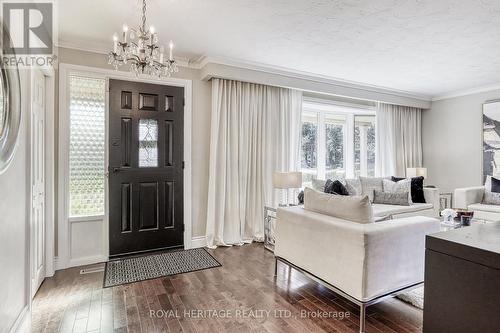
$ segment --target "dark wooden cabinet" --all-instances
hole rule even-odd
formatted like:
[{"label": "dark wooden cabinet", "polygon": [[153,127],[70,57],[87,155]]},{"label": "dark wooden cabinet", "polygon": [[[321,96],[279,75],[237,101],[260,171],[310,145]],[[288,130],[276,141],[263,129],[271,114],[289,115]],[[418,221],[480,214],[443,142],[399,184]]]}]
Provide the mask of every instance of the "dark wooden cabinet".
[{"label": "dark wooden cabinet", "polygon": [[426,245],[424,312],[423,333],[473,333],[500,332],[500,225],[492,224],[472,226],[426,236]]}]

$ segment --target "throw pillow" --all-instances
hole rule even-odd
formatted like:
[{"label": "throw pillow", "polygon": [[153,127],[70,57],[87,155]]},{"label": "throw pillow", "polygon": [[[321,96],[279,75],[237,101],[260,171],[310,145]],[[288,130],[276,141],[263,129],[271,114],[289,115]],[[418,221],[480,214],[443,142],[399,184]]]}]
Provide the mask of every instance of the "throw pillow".
[{"label": "throw pillow", "polygon": [[360,179],[361,185],[362,195],[366,195],[369,197],[370,201],[373,201],[373,195],[375,190],[378,191],[382,192],[383,190],[383,182],[382,182],[384,178],[378,177],[380,178],[370,177],[359,177]]},{"label": "throw pillow", "polygon": [[354,196],[358,196],[362,194],[361,183],[359,179],[346,179],[346,187],[349,194],[349,195]]},{"label": "throw pillow", "polygon": [[483,204],[492,205],[500,205],[500,193],[492,192],[485,191],[483,197],[482,202]]},{"label": "throw pillow", "polygon": [[491,177],[491,192],[496,193],[500,193],[500,179],[494,178],[496,177]]},{"label": "throw pillow", "polygon": [[383,179],[383,190],[384,192],[395,193],[407,193],[409,197],[408,196],[408,200],[411,204],[411,194],[410,196],[411,188],[411,179],[403,179],[399,181],[395,182],[391,180],[387,179]]},{"label": "throw pillow", "polygon": [[[422,176],[418,177],[415,177],[411,178],[411,193],[412,203],[426,203],[424,192],[424,187],[423,185],[424,177]],[[396,182],[404,179],[406,178],[402,178],[392,177],[392,181]]]},{"label": "throw pillow", "polygon": [[312,179],[312,184],[311,182],[312,187],[314,190],[323,192],[325,187],[326,181],[324,180],[316,179]]},{"label": "throw pillow", "polygon": [[324,190],[325,194],[326,193],[341,195],[347,196],[349,194],[345,186],[338,180],[333,181],[329,178],[326,182]]},{"label": "throw pillow", "polygon": [[300,191],[300,193],[298,195],[298,202],[299,204],[303,204],[304,202],[304,191]]},{"label": "throw pillow", "polygon": [[304,209],[326,215],[359,223],[370,223],[374,222],[373,209],[367,196],[344,196],[322,193],[309,188],[305,188],[304,193]]},{"label": "throw pillow", "polygon": [[376,204],[384,204],[393,205],[408,206],[410,205],[409,198],[409,192],[403,192],[399,193],[395,192],[383,192],[375,190],[374,193],[374,198],[373,203]]}]

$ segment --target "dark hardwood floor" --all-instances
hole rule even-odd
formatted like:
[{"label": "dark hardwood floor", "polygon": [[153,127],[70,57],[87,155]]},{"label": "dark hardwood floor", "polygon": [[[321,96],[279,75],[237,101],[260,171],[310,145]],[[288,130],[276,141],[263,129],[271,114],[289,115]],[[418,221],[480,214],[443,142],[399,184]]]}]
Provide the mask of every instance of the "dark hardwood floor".
[{"label": "dark hardwood floor", "polygon": [[[253,244],[240,247],[220,248],[210,252],[218,259],[222,267],[102,289],[103,272],[79,275],[81,267],[58,271],[54,277],[45,280],[33,302],[33,332],[334,332],[357,333],[359,311],[355,305],[339,297],[298,272],[280,263],[278,269],[278,278],[274,278],[274,255],[263,248],[262,244]],[[368,308],[367,329],[368,333],[393,332],[421,332],[423,312],[394,298]],[[150,315],[150,309],[165,316]],[[312,316],[322,314],[323,318]]]}]

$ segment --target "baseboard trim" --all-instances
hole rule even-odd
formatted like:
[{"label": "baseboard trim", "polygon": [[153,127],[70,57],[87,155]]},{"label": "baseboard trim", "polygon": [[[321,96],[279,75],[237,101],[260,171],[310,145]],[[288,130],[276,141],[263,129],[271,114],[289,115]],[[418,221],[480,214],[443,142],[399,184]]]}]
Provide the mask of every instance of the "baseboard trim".
[{"label": "baseboard trim", "polygon": [[69,264],[67,268],[94,264],[100,263],[109,261],[107,257],[102,255],[98,255],[96,256],[83,257],[81,258],[70,259]]},{"label": "baseboard trim", "polygon": [[30,310],[29,306],[25,306],[20,313],[15,322],[11,328],[9,332],[12,333],[26,333],[30,332],[31,327],[31,319]]},{"label": "baseboard trim", "polygon": [[206,236],[199,236],[197,237],[193,237],[191,241],[191,248],[197,248],[206,247],[207,243],[206,238]]}]

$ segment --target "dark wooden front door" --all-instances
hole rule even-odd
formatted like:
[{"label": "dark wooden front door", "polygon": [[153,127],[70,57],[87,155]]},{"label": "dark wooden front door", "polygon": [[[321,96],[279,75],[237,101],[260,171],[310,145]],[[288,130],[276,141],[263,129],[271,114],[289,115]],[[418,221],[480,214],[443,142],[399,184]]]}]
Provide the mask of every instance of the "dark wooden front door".
[{"label": "dark wooden front door", "polygon": [[166,248],[182,247],[184,226],[183,219],[183,126],[184,88],[168,86],[115,80],[109,80],[110,115],[109,120],[109,244],[110,257]]}]

